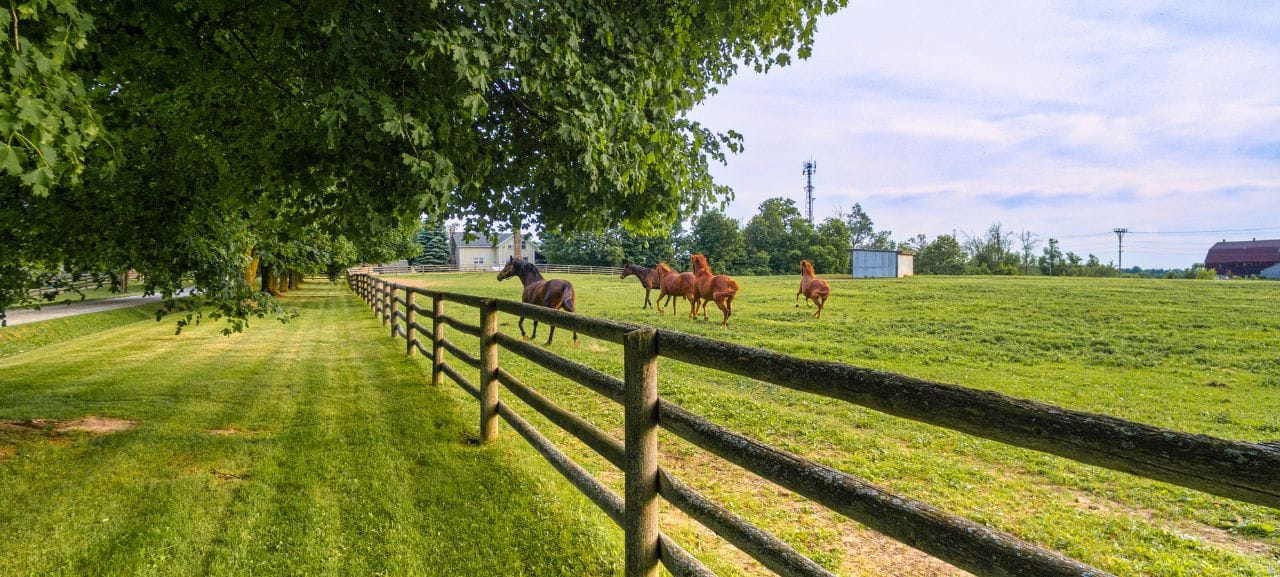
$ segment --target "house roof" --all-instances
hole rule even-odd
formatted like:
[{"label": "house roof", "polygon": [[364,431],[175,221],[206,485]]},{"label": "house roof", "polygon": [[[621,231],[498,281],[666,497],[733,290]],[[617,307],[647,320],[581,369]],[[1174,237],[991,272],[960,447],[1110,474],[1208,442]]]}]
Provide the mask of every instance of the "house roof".
[{"label": "house roof", "polygon": [[1233,263],[1275,263],[1280,262],[1280,239],[1273,240],[1235,241],[1230,242],[1226,241],[1215,243],[1209,250],[1205,258],[1205,266],[1212,269],[1214,264]]},{"label": "house roof", "polygon": [[[514,233],[508,232],[499,234],[497,245],[491,243],[489,238],[485,236],[481,236],[468,241],[464,240],[464,233],[459,231],[452,233],[452,238],[455,245],[462,248],[491,248],[495,246],[499,246],[510,241]],[[531,238],[526,241],[536,247],[539,244]]]}]

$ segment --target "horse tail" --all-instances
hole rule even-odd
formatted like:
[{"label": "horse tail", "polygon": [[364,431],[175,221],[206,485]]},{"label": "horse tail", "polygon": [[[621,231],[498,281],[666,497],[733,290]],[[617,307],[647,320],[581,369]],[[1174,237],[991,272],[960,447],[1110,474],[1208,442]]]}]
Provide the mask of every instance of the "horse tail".
[{"label": "horse tail", "polygon": [[736,280],[727,277],[724,288],[713,292],[712,297],[714,299],[727,298],[731,300],[739,290],[739,285]]}]

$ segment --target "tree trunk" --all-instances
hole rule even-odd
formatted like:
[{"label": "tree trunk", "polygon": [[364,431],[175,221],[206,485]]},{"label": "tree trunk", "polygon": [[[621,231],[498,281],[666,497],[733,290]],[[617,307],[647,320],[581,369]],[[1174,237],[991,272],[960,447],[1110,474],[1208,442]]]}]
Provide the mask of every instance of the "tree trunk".
[{"label": "tree trunk", "polygon": [[521,229],[523,224],[517,219],[512,223],[513,237],[513,254],[514,260],[519,261],[523,259],[522,254],[522,247],[523,241]]},{"label": "tree trunk", "polygon": [[245,271],[245,281],[247,286],[252,287],[255,279],[257,275],[260,263],[260,258],[255,253],[251,247],[246,251],[246,255],[251,259]]},{"label": "tree trunk", "polygon": [[273,296],[277,297],[281,295],[279,288],[279,283],[278,278],[271,267],[263,264],[261,280],[262,292],[267,292]]}]

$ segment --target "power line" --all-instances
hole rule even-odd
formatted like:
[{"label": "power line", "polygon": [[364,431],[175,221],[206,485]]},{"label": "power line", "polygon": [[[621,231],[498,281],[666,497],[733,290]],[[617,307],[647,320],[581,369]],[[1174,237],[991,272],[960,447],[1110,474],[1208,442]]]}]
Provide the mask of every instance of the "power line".
[{"label": "power line", "polygon": [[1265,228],[1237,229],[1207,230],[1193,231],[1128,231],[1132,234],[1167,235],[1213,234],[1251,232],[1280,231],[1280,227],[1267,227]]}]

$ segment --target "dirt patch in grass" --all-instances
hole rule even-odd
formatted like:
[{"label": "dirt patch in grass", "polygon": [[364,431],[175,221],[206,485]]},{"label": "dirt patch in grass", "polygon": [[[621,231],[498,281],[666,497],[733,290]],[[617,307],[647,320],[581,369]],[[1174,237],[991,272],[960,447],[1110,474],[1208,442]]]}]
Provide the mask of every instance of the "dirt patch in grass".
[{"label": "dirt patch in grass", "polygon": [[27,437],[37,435],[49,436],[69,431],[78,431],[101,435],[114,433],[130,429],[137,425],[137,421],[96,416],[92,415],[73,420],[61,421],[50,419],[35,419],[0,421],[0,433],[18,437]]},{"label": "dirt patch in grass", "polygon": [[0,461],[2,461],[13,456],[17,452],[17,448],[13,446],[9,445],[0,445]]},{"label": "dirt patch in grass", "polygon": [[241,480],[245,478],[245,474],[239,474],[216,470],[211,470],[211,474],[217,479],[222,481]]},{"label": "dirt patch in grass", "polygon": [[[839,566],[836,572],[842,574],[877,574],[919,577],[959,577],[971,574],[883,535],[754,474],[698,450],[679,455],[662,455],[665,463],[680,462],[672,468],[687,471],[698,471],[696,477],[714,480],[708,490],[699,491],[717,501],[732,501],[756,503],[765,516],[788,520],[782,525],[793,524],[805,527],[801,533],[812,537],[792,536],[801,540],[807,540],[818,556],[836,560]],[[718,553],[728,559],[736,559],[740,568],[755,563],[745,559],[746,555],[725,542]],[[761,574],[773,574],[761,569]],[[716,498],[715,493],[725,494]],[[691,518],[687,522],[697,524]]]},{"label": "dirt patch in grass", "polygon": [[232,436],[242,434],[246,432],[231,428],[229,429],[213,429],[207,431],[209,435],[214,436]]},{"label": "dirt patch in grass", "polygon": [[1249,555],[1267,555],[1280,557],[1280,549],[1265,542],[1250,539],[1223,529],[1188,520],[1170,520],[1160,517],[1153,511],[1110,500],[1073,489],[1070,493],[1081,507],[1089,510],[1138,518],[1172,533],[1193,537],[1213,546]]},{"label": "dirt patch in grass", "polygon": [[59,423],[54,426],[54,430],[59,432],[66,431],[81,431],[99,435],[112,434],[133,428],[137,425],[136,421],[95,416],[88,416],[78,419]]}]

